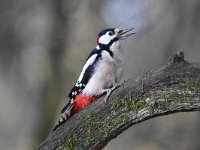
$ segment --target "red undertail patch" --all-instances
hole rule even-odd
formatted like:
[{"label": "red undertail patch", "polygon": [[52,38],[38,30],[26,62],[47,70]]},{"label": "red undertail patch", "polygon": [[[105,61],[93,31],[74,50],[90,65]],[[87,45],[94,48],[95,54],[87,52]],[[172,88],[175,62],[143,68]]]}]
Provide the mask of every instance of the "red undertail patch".
[{"label": "red undertail patch", "polygon": [[82,109],[87,106],[99,97],[97,96],[90,96],[78,95],[74,101],[73,103],[74,105],[74,109],[73,107],[72,113],[74,114],[78,112]]}]

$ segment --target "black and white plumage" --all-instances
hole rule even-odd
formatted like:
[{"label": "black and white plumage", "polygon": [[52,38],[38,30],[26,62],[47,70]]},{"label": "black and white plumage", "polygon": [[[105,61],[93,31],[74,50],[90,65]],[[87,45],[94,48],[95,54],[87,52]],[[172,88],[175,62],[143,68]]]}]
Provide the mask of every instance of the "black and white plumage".
[{"label": "black and white plumage", "polygon": [[97,37],[97,43],[98,43],[97,47],[93,50],[91,52],[88,57],[79,77],[74,86],[71,90],[68,96],[70,100],[66,106],[62,109],[61,114],[61,118],[58,123],[63,123],[66,119],[72,115],[71,113],[73,109],[75,100],[76,100],[77,96],[81,94],[81,95],[90,97],[95,96],[99,97],[105,93],[107,93],[105,100],[106,101],[111,93],[116,87],[119,83],[122,77],[124,69],[123,68],[123,60],[121,48],[122,41],[126,39],[126,38],[135,33],[131,33],[129,32],[133,30],[132,29],[126,30],[121,30],[117,28],[110,28],[112,29],[107,29],[100,32]]},{"label": "black and white plumage", "polygon": [[83,90],[92,76],[94,72],[95,68],[97,64],[101,59],[101,51],[96,49],[96,47],[91,53],[86,62],[78,79],[76,83],[69,94],[69,98],[72,100],[74,100],[77,94],[78,95]]},{"label": "black and white plumage", "polygon": [[[106,29],[100,32],[97,37],[97,43],[98,43],[97,47],[93,50],[91,52],[88,57],[80,75],[75,85],[69,94],[69,98],[73,101],[78,94],[82,93],[86,95],[91,95],[95,94],[99,95],[103,94],[102,89],[106,89],[110,88],[115,84],[119,82],[122,76],[123,72],[123,59],[121,49],[122,40],[131,35],[135,33],[130,33],[128,32],[132,30],[132,28],[124,31],[119,29],[112,28],[110,29]],[[101,82],[101,85],[97,84]],[[125,33],[129,33],[130,34],[125,34]],[[93,90],[90,88],[94,88]]]}]

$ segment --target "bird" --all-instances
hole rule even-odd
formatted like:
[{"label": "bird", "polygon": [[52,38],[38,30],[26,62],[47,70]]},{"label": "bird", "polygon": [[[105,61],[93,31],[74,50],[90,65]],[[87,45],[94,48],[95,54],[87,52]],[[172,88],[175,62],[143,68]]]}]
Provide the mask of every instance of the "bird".
[{"label": "bird", "polygon": [[135,28],[124,29],[114,28],[110,28],[102,30],[98,35],[96,39],[97,45],[90,53],[85,63],[78,79],[68,95],[69,99],[68,103],[65,106],[61,111],[61,116],[53,130],[55,130],[69,118],[78,112],[103,95],[106,94],[104,100],[106,104],[109,98],[109,97],[114,90],[120,86],[120,82],[123,75],[124,70],[123,63],[124,63],[123,59],[121,46],[124,40],[128,37],[136,33],[131,31]]}]

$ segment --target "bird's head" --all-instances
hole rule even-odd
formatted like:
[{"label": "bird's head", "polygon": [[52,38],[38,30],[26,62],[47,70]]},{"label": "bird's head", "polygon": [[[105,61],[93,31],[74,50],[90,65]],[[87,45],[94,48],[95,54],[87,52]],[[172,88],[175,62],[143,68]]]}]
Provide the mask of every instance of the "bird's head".
[{"label": "bird's head", "polygon": [[131,35],[135,34],[134,32],[130,32],[135,28],[126,29],[122,30],[118,28],[109,28],[111,29],[106,29],[101,31],[98,35],[97,38],[97,42],[100,48],[105,49],[113,50],[112,49],[112,47],[117,47],[119,48],[121,44],[121,41],[125,40],[125,39]]}]

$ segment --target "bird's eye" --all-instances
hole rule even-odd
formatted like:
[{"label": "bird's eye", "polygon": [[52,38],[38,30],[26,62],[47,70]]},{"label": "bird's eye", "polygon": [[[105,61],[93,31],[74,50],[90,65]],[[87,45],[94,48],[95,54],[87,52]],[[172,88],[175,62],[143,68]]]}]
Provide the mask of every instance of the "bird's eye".
[{"label": "bird's eye", "polygon": [[114,33],[113,31],[109,31],[109,35],[111,36],[115,34]]}]

